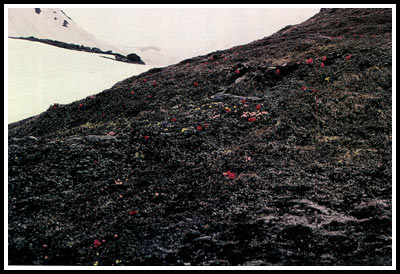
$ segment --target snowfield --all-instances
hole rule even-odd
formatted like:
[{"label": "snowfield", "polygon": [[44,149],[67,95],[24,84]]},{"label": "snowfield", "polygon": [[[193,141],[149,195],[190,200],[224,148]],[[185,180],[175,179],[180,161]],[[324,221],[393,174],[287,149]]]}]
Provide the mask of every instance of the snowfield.
[{"label": "snowfield", "polygon": [[109,88],[121,80],[146,71],[155,66],[124,63],[100,57],[105,55],[63,49],[41,43],[14,39],[8,39],[8,123],[12,123],[41,113],[49,108],[54,103],[64,104],[71,103]]}]

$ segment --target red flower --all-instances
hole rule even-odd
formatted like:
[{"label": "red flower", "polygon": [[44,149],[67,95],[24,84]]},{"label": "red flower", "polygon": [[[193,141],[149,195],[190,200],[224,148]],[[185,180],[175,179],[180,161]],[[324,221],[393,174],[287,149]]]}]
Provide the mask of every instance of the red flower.
[{"label": "red flower", "polygon": [[323,62],[321,62],[320,67],[323,68],[325,66]]},{"label": "red flower", "polygon": [[352,59],[351,58],[351,53],[349,56],[348,54],[345,58],[348,60]]},{"label": "red flower", "polygon": [[150,94],[149,93],[148,98],[151,98],[153,96]]},{"label": "red flower", "polygon": [[256,121],[256,118],[255,117],[252,117],[248,118],[249,123],[250,122],[252,122]]},{"label": "red flower", "polygon": [[101,246],[102,243],[100,241],[96,239],[95,241],[94,239],[94,247],[97,248],[97,247]]},{"label": "red flower", "polygon": [[176,118],[172,118],[171,120],[172,122],[176,122]]},{"label": "red flower", "polygon": [[132,90],[130,93],[133,95],[135,94],[135,91]]},{"label": "red flower", "polygon": [[144,78],[143,81],[146,82],[147,82],[147,78]]},{"label": "red flower", "polygon": [[114,238],[118,238],[118,234],[114,234]]},{"label": "red flower", "polygon": [[215,59],[211,56],[212,57],[209,57],[210,62],[211,61]]},{"label": "red flower", "polygon": [[198,87],[196,86],[200,85],[196,82],[194,82],[194,86]]},{"label": "red flower", "polygon": [[246,102],[246,100],[243,99],[242,102],[244,105]]},{"label": "red flower", "polygon": [[57,107],[57,105],[55,103],[53,106],[53,109],[56,109]]},{"label": "red flower", "polygon": [[326,55],[325,57],[324,55],[321,59],[322,61],[326,61],[327,59]]},{"label": "red flower", "polygon": [[276,71],[276,76],[280,77],[278,76],[280,76],[280,72],[279,67]]},{"label": "red flower", "polygon": [[139,212],[137,210],[132,210],[127,213],[131,216],[137,215],[136,214]]},{"label": "red flower", "polygon": [[151,137],[148,136],[144,136],[144,139],[147,140]]},{"label": "red flower", "polygon": [[198,125],[200,126],[197,126],[197,130],[200,131],[203,129],[202,126]]},{"label": "red flower", "polygon": [[48,247],[47,244],[43,244],[43,248],[47,248]]},{"label": "red flower", "polygon": [[313,58],[310,58],[306,60],[306,64],[311,64],[313,62]]},{"label": "red flower", "polygon": [[258,111],[261,107],[261,105],[259,103],[257,106],[256,104],[256,108]]},{"label": "red flower", "polygon": [[209,124],[208,125],[207,123],[203,125],[205,126],[203,127],[208,128]]},{"label": "red flower", "polygon": [[240,74],[240,70],[238,68],[235,72],[236,74]]},{"label": "red flower", "polygon": [[155,80],[153,83],[153,86],[156,86],[157,84]]},{"label": "red flower", "polygon": [[223,172],[223,175],[226,176],[227,176],[231,179],[235,179],[236,175],[235,173],[230,171],[229,169],[227,172]]},{"label": "red flower", "polygon": [[302,85],[301,90],[303,90],[303,91],[307,89],[304,85],[303,87]]},{"label": "red flower", "polygon": [[83,104],[79,104],[79,108],[82,108],[83,106]]}]

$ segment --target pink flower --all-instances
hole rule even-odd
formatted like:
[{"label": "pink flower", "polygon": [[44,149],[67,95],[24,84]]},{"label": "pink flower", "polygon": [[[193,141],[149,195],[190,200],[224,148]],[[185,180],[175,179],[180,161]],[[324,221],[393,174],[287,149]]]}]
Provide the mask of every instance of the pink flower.
[{"label": "pink flower", "polygon": [[198,87],[196,86],[200,85],[196,82],[194,82],[194,86]]},{"label": "pink flower", "polygon": [[83,104],[79,104],[79,108],[82,108],[83,106]]},{"label": "pink flower", "polygon": [[47,248],[49,246],[47,244],[43,244],[43,248]]},{"label": "pink flower", "polygon": [[246,100],[243,99],[242,102],[244,105],[246,102]]},{"label": "pink flower", "polygon": [[256,118],[255,117],[252,117],[248,118],[249,123],[250,122],[252,122],[256,121]]},{"label": "pink flower", "polygon": [[228,177],[231,179],[235,179],[236,175],[235,173],[231,172],[228,174]]},{"label": "pink flower", "polygon": [[327,59],[326,55],[325,57],[324,55],[321,59],[322,61],[326,61]]},{"label": "pink flower", "polygon": [[352,59],[351,58],[351,53],[349,56],[348,54],[345,58],[348,60]]},{"label": "pink flower", "polygon": [[147,140],[151,137],[148,136],[144,136],[144,139]]},{"label": "pink flower", "polygon": [[304,85],[303,87],[302,85],[301,90],[303,90],[303,91],[307,89]]},{"label": "pink flower", "polygon": [[157,84],[155,80],[153,83],[153,86],[156,86]]},{"label": "pink flower", "polygon": [[100,246],[101,246],[102,243],[98,240],[96,240],[98,239],[94,240],[94,247],[97,248]]},{"label": "pink flower", "polygon": [[325,66],[323,62],[321,62],[320,67],[323,68]]},{"label": "pink flower", "polygon": [[238,68],[235,72],[237,75],[240,74],[240,70]]},{"label": "pink flower", "polygon": [[280,76],[280,72],[279,67],[276,71],[276,76],[280,77],[278,76]]},{"label": "pink flower", "polygon": [[211,56],[212,57],[209,57],[210,62],[211,61],[215,59]]},{"label": "pink flower", "polygon": [[201,131],[203,129],[202,126],[198,125],[197,128],[198,131]]},{"label": "pink flower", "polygon": [[172,122],[176,122],[177,119],[176,118],[172,118],[171,120]]},{"label": "pink flower", "polygon": [[310,58],[306,60],[306,64],[311,64],[313,62],[313,58]]},{"label": "pink flower", "polygon": [[118,238],[118,234],[114,234],[114,238]]},{"label": "pink flower", "polygon": [[261,107],[261,105],[259,103],[257,106],[256,104],[256,108],[258,111]]},{"label": "pink flower", "polygon": [[144,78],[143,81],[146,82],[147,82],[147,78]]},{"label": "pink flower", "polygon": [[133,95],[135,94],[135,91],[132,90],[130,93]]}]

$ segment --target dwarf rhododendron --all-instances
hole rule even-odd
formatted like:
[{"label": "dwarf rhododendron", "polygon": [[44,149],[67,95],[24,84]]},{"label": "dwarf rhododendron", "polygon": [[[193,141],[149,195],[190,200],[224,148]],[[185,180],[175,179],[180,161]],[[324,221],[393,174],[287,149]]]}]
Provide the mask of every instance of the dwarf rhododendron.
[{"label": "dwarf rhododendron", "polygon": [[95,242],[93,243],[95,248],[99,248],[97,247],[101,246],[102,243],[98,240],[97,239],[93,241]]},{"label": "dwarf rhododendron", "polygon": [[83,106],[83,104],[79,104],[79,108],[82,108]]},{"label": "dwarf rhododendron", "polygon": [[176,122],[177,119],[176,118],[172,118],[171,120],[172,122]]},{"label": "dwarf rhododendron", "polygon": [[320,67],[323,68],[325,66],[323,62],[321,62]]},{"label": "dwarf rhododendron", "polygon": [[202,126],[198,125],[200,126],[197,126],[197,130],[200,131],[203,129]]},{"label": "dwarf rhododendron", "polygon": [[147,82],[147,78],[144,78],[143,81],[146,82]]},{"label": "dwarf rhododendron", "polygon": [[198,87],[196,86],[200,85],[196,82],[194,82],[194,86]]},{"label": "dwarf rhododendron", "polygon": [[132,90],[130,93],[133,95],[135,94],[135,91]]},{"label": "dwarf rhododendron", "polygon": [[307,89],[307,87],[303,86],[302,85],[301,90],[303,90],[303,91]]},{"label": "dwarf rhododendron", "polygon": [[149,139],[149,136],[144,136],[145,141],[146,140]]},{"label": "dwarf rhododendron", "polygon": [[256,108],[258,111],[261,107],[261,105],[259,104],[258,105],[257,103]]},{"label": "dwarf rhododendron", "polygon": [[236,74],[240,74],[240,70],[238,68],[235,72]]},{"label": "dwarf rhododendron", "polygon": [[351,53],[349,56],[348,54],[345,58],[348,60],[352,59],[351,58]]},{"label": "dwarf rhododendron", "polygon": [[248,118],[249,123],[250,122],[252,122],[256,121],[256,118],[255,117],[252,117]]},{"label": "dwarf rhododendron", "polygon": [[280,74],[280,70],[279,67],[276,71],[276,76],[278,76],[279,78]]},{"label": "dwarf rhododendron", "polygon": [[137,213],[139,212],[136,210],[132,210],[127,213],[131,216],[138,214]]},{"label": "dwarf rhododendron", "polygon": [[233,179],[235,179],[236,175],[235,173],[230,171],[229,169],[227,172],[223,172],[224,177],[225,176],[228,176],[228,178]]},{"label": "dwarf rhododendron", "polygon": [[306,60],[306,64],[311,64],[313,62],[313,58],[310,58]]}]

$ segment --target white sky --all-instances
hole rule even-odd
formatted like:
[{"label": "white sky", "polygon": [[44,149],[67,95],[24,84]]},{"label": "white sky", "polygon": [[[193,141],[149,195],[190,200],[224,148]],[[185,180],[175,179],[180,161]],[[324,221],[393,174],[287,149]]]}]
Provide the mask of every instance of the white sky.
[{"label": "white sky", "polygon": [[171,8],[148,7],[148,6],[137,8],[134,5],[122,8],[114,8],[110,7],[104,8],[67,8],[59,7],[79,25],[97,38],[114,45],[137,47],[153,46],[161,48],[163,53],[176,62],[192,57],[209,53],[213,51],[220,50],[247,43],[270,35],[288,25],[299,24],[319,12],[320,7],[304,8],[268,8],[268,5],[264,5],[259,8],[233,8],[234,5],[222,6],[218,5],[218,8],[203,8],[203,6],[196,8],[177,7]]}]

